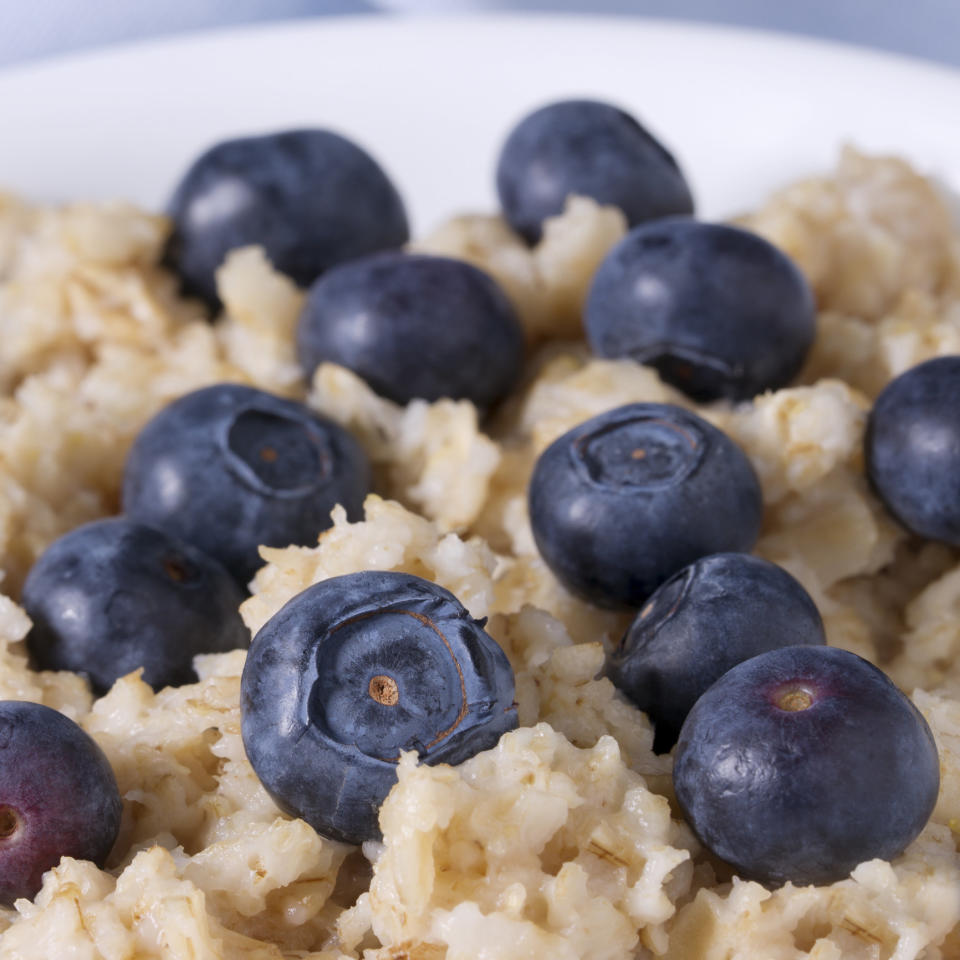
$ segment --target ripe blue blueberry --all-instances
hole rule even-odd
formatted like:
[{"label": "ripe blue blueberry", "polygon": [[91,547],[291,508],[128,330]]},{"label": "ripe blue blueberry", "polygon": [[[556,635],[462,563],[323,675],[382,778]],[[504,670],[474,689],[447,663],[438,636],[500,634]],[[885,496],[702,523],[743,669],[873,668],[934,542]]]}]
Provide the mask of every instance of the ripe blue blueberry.
[{"label": "ripe blue blueberry", "polygon": [[663,379],[701,402],[721,398],[741,400],[787,385],[798,373],[815,336],[815,302],[807,281],[789,258],[766,240],[748,230],[676,217],[636,228],[613,248],[598,268],[586,300],[584,320],[590,346],[599,357],[629,357],[656,368]]},{"label": "ripe blue blueberry", "polygon": [[351,521],[361,518],[363,501],[369,490],[369,467],[362,449],[347,431],[299,403],[238,384],[218,384],[180,397],[151,419],[136,438],[126,461],[123,488],[123,510],[134,519],[160,528],[195,545],[220,561],[241,583],[247,584],[261,564],[257,545],[279,546],[315,544],[318,533],[331,526],[330,512],[335,505],[343,504]]},{"label": "ripe blue blueberry", "polygon": [[617,205],[624,213],[630,226],[659,217],[693,213],[693,201],[687,183],[673,156],[631,115],[607,103],[587,100],[570,100],[550,104],[529,114],[512,130],[500,153],[496,174],[497,188],[503,213],[512,227],[531,243],[540,239],[544,219],[561,212],[569,194],[591,197],[601,204]]},{"label": "ripe blue blueberry", "polygon": [[760,530],[762,507],[760,485],[746,456],[726,435],[692,413],[675,406],[651,403],[626,405],[592,418],[559,438],[539,456],[529,486],[529,509],[533,534],[542,557],[560,581],[572,591],[602,606],[641,606],[655,589],[682,567],[709,553],[750,550]]},{"label": "ripe blue blueberry", "polygon": [[655,724],[654,750],[662,754],[674,745],[686,715],[706,689],[737,663],[769,650],[792,645],[826,643],[822,619],[812,599],[799,582],[779,566],[745,553],[718,553],[701,558],[662,583],[636,617],[607,661],[607,675]]},{"label": "ripe blue blueberry", "polygon": [[708,848],[744,876],[768,884],[827,884],[843,878],[862,860],[895,858],[921,832],[934,808],[939,788],[939,758],[932,734],[922,715],[882,672],[854,654],[824,646],[795,646],[764,653],[732,668],[697,701],[682,728],[676,751],[673,779],[677,799],[692,829]]},{"label": "ripe blue blueberry", "polygon": [[167,257],[181,277],[185,290],[215,306],[217,302],[214,274],[232,248],[253,244],[262,245],[272,263],[301,286],[307,286],[328,267],[379,250],[401,247],[409,238],[406,214],[397,191],[377,163],[356,144],[328,130],[289,131],[224,141],[210,148],[194,162],[176,188],[168,207],[175,226]]},{"label": "ripe blue blueberry", "polygon": [[143,666],[143,679],[155,689],[197,681],[192,662],[196,654],[219,652],[248,647],[250,636],[237,610],[245,595],[225,569],[202,551],[162,531],[121,517],[87,523],[56,540],[34,564],[24,585],[22,602],[34,625],[26,640],[35,668],[54,670],[69,670],[87,675],[96,694],[106,692],[117,678]]},{"label": "ripe blue blueberry", "polygon": [[40,889],[43,872],[57,866],[63,856],[92,861],[102,867],[115,841],[119,829],[122,805],[115,777],[103,750],[74,722],[58,712],[40,704],[21,701],[0,701],[0,905],[10,907],[18,897],[32,899]]},{"label": "ripe blue blueberry", "polygon": [[380,394],[402,404],[414,398],[434,400],[444,397],[470,400],[485,409],[507,394],[519,375],[524,349],[523,330],[506,296],[487,274],[465,262],[443,257],[388,252],[358,260],[328,272],[312,286],[298,327],[297,344],[300,363],[309,378],[318,364],[329,360],[353,370]]},{"label": "ripe blue blueberry", "polygon": [[894,517],[909,530],[923,537],[960,546],[960,410],[956,404],[960,393],[960,356],[943,356],[913,367],[889,383],[877,398],[868,420],[865,441],[866,470],[874,490]]},{"label": "ripe blue blueberry", "polygon": [[295,596],[256,634],[244,669],[241,690],[242,733],[247,755],[261,782],[284,810],[307,821],[323,835],[355,844],[379,836],[378,811],[395,780],[400,751],[415,750],[423,762],[456,764],[495,745],[501,735],[517,726],[513,674],[504,652],[448,591],[422,578],[395,572],[367,571],[328,579]]}]

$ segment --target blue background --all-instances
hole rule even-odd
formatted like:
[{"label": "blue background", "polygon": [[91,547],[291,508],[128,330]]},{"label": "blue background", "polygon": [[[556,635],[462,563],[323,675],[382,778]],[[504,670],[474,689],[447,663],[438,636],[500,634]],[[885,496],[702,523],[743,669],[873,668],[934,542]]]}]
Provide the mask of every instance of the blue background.
[{"label": "blue background", "polygon": [[112,43],[221,26],[322,15],[369,14],[402,9],[430,12],[465,10],[510,10],[626,14],[677,18],[767,28],[839,40],[932,59],[960,66],[960,0],[152,0],[0,0],[0,66]]}]

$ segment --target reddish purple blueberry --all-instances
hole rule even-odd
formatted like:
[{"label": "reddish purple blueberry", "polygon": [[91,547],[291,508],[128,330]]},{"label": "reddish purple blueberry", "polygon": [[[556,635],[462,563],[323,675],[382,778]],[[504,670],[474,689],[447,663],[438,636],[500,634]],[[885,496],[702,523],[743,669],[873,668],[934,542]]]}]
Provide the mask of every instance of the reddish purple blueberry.
[{"label": "reddish purple blueberry", "polygon": [[706,847],[744,876],[768,884],[827,884],[845,878],[861,862],[876,858],[892,860],[918,836],[934,810],[939,788],[939,757],[932,734],[922,715],[883,672],[850,652],[824,646],[792,646],[758,655],[732,668],[707,690],[686,717],[676,749],[673,777],[677,799],[690,826]]},{"label": "reddish purple blueberry", "polygon": [[43,873],[58,865],[63,856],[91,861],[102,868],[118,835],[122,806],[115,777],[103,750],[75,723],[57,711],[33,702],[0,701],[0,905],[11,906],[19,898],[32,899],[40,889]]}]

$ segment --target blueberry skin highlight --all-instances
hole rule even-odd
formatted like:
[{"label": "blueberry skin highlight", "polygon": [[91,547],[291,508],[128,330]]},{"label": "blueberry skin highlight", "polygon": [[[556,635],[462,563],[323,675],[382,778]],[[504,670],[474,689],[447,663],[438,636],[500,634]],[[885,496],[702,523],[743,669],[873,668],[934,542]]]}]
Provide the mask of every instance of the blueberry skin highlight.
[{"label": "blueberry skin highlight", "polygon": [[282,809],[309,822],[321,835],[356,844],[379,836],[378,808],[396,780],[396,766],[401,750],[416,750],[422,762],[457,764],[495,745],[502,734],[517,727],[513,674],[504,652],[448,591],[422,578],[395,572],[367,571],[328,579],[305,590],[286,604],[255,636],[242,676],[241,697],[242,735],[249,760],[264,786]]},{"label": "blueberry skin highlight", "polygon": [[321,362],[334,362],[355,371],[378,393],[402,405],[417,397],[433,401],[442,397],[468,399],[484,410],[506,395],[519,377],[524,351],[524,332],[510,303],[494,280],[475,266],[451,258],[401,253],[385,253],[355,261],[328,272],[311,287],[297,330],[298,358],[308,379]]},{"label": "blueberry skin highlight", "polygon": [[888,860],[900,854],[921,832],[934,808],[939,788],[939,757],[930,729],[921,714],[881,671],[856,655],[832,647],[796,646],[764,653],[732,668],[697,701],[682,728],[676,751],[673,777],[676,796],[691,828],[708,848],[744,876],[768,884],[827,884],[844,878],[861,862],[878,857]]},{"label": "blueberry skin highlight", "polygon": [[647,403],[622,406],[586,421],[556,440],[538,457],[527,494],[532,531],[541,555],[558,579],[571,591],[601,606],[641,607],[654,590],[678,570],[708,553],[751,550],[760,530],[762,507],[760,485],[747,457],[726,435],[695,415],[674,405]]},{"label": "blueberry skin highlight", "polygon": [[35,669],[70,670],[87,676],[95,693],[104,694],[119,677],[143,666],[143,679],[156,690],[197,681],[192,662],[196,654],[224,652],[249,646],[250,636],[237,610],[245,595],[221,564],[191,545],[164,532],[119,516],[88,523],[59,538],[45,551],[31,569],[24,586],[22,604],[34,624],[26,640]]},{"label": "blueberry skin highlight", "polygon": [[960,410],[956,404],[960,395],[960,356],[945,356],[927,361],[908,370],[890,382],[877,398],[868,419],[865,438],[866,471],[874,491],[897,521],[919,536],[960,546]]},{"label": "blueberry skin highlight", "polygon": [[567,100],[547,105],[529,114],[512,130],[501,151],[496,172],[496,184],[502,210],[511,227],[532,244],[540,239],[544,219],[561,213],[569,194],[593,197],[598,203],[617,206],[624,212],[629,226],[660,217],[694,212],[691,192],[673,155],[629,114],[609,104],[590,100]]},{"label": "blueberry skin highlight", "polygon": [[784,253],[756,234],[736,227],[677,218],[637,227],[613,248],[597,270],[586,300],[584,319],[589,344],[596,355],[609,358],[627,357],[656,368],[664,380],[701,402],[722,398],[741,400],[788,385],[799,372],[815,335],[815,300],[805,277]]},{"label": "blueberry skin highlight", "polygon": [[263,246],[272,264],[303,287],[333,265],[376,251],[400,247],[409,240],[407,217],[399,193],[373,158],[350,140],[327,130],[305,129],[234,139],[216,144],[194,161],[176,188],[167,209],[175,224],[166,259],[181,277],[185,291],[202,298],[213,307],[218,305],[214,274],[231,249],[251,244]]},{"label": "blueberry skin highlight", "polygon": [[123,486],[123,508],[131,518],[160,528],[195,545],[221,562],[242,585],[248,583],[262,563],[257,546],[313,545],[319,532],[331,526],[330,512],[336,504],[343,504],[351,521],[359,519],[370,484],[368,460],[356,440],[340,426],[316,414],[302,404],[238,384],[219,384],[185,395],[167,406],[148,422],[134,442],[126,462]]},{"label": "blueberry skin highlight", "polygon": [[670,750],[690,709],[707,688],[738,663],[769,650],[801,644],[824,645],[826,641],[822,619],[812,599],[799,582],[780,566],[744,553],[720,553],[704,557],[675,574],[655,591],[607,660],[607,674],[614,684],[655,723],[654,749],[659,754]]},{"label": "blueberry skin highlight", "polygon": [[42,873],[58,865],[62,856],[92,861],[102,868],[119,831],[122,806],[115,776],[103,751],[77,724],[58,712],[40,704],[22,701],[0,701],[0,906],[12,907],[16,898],[33,898],[41,887]]}]

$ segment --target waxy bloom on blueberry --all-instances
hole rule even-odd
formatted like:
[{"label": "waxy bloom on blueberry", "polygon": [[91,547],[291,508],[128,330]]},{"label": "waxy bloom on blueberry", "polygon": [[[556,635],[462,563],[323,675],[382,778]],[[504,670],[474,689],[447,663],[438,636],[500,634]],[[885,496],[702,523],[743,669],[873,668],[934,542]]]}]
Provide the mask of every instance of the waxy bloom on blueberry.
[{"label": "waxy bloom on blueberry", "polygon": [[538,458],[529,487],[529,509],[533,534],[541,555],[558,579],[573,592],[603,606],[641,606],[653,591],[680,568],[709,553],[750,550],[759,532],[762,508],[760,486],[750,462],[731,439],[698,416],[674,405],[647,403],[622,406],[584,422],[556,440]]},{"label": "waxy bloom on blueberry", "polygon": [[514,230],[533,243],[540,238],[544,219],[561,213],[570,194],[589,197],[601,204],[619,206],[631,226],[659,217],[693,213],[693,202],[688,185],[674,157],[632,115],[610,104],[591,100],[566,100],[544,106],[523,118],[511,132],[502,149],[496,172],[496,183],[503,214]]},{"label": "waxy bloom on blueberry", "polygon": [[921,363],[892,380],[879,395],[869,416],[865,439],[865,451],[867,474],[874,490],[894,517],[908,529],[919,536],[960,546],[960,356],[944,356]]},{"label": "waxy bloom on blueberry", "polygon": [[665,753],[674,745],[686,715],[706,689],[737,663],[772,649],[799,644],[826,644],[822,619],[812,599],[800,583],[783,568],[745,553],[721,553],[706,556],[679,571],[652,594],[608,659],[607,675],[655,724],[654,750]]},{"label": "waxy bloom on blueberry", "polygon": [[504,397],[518,379],[524,353],[523,330],[508,298],[489,275],[468,263],[445,257],[400,253],[383,253],[354,261],[326,273],[310,289],[297,331],[297,354],[308,379],[320,363],[333,362],[354,371],[380,394],[402,405],[417,397],[430,401],[445,398],[470,400],[483,411]]},{"label": "waxy bloom on blueberry", "polygon": [[198,654],[224,652],[248,646],[251,637],[238,612],[244,593],[222,565],[199,549],[163,531],[119,516],[85,524],[60,537],[43,553],[31,569],[24,586],[22,602],[33,623],[26,642],[36,669],[71,670],[87,676],[95,693],[104,694],[118,678],[141,667],[143,680],[155,689],[197,681],[192,659]]},{"label": "waxy bloom on blueberry", "polygon": [[501,735],[517,726],[513,673],[504,652],[449,591],[416,576],[394,572],[365,571],[324,580],[291,599],[255,636],[242,676],[241,706],[243,742],[257,776],[282,809],[309,822],[320,834],[354,844],[379,836],[378,809],[395,781],[400,751],[415,751],[423,762],[456,764],[496,745]]},{"label": "waxy bloom on blueberry", "polygon": [[584,322],[590,346],[598,356],[612,358],[628,357],[656,368],[663,379],[697,400],[746,400],[764,391],[784,387],[797,375],[813,342],[815,331],[815,300],[802,272],[783,252],[755,233],[729,225],[698,222],[689,218],[671,218],[635,228],[609,252],[595,274],[585,306]]},{"label": "waxy bloom on blueberry", "polygon": [[231,249],[253,244],[263,247],[271,263],[301,286],[307,286],[326,269],[350,259],[379,250],[401,247],[408,239],[408,225],[402,201],[389,179],[373,158],[351,141],[328,130],[304,129],[240,138],[217,143],[195,160],[178,185],[168,205],[174,228],[167,259],[180,275],[186,291],[217,305],[215,273]]},{"label": "waxy bloom on blueberry", "polygon": [[321,531],[331,526],[331,509],[342,504],[351,520],[359,519],[370,483],[368,459],[351,433],[300,403],[240,384],[222,383],[186,394],[167,406],[148,422],[135,440],[126,461],[123,484],[123,510],[134,519],[162,529],[197,546],[221,562],[242,585],[248,582],[262,563],[258,546],[312,545]]}]

